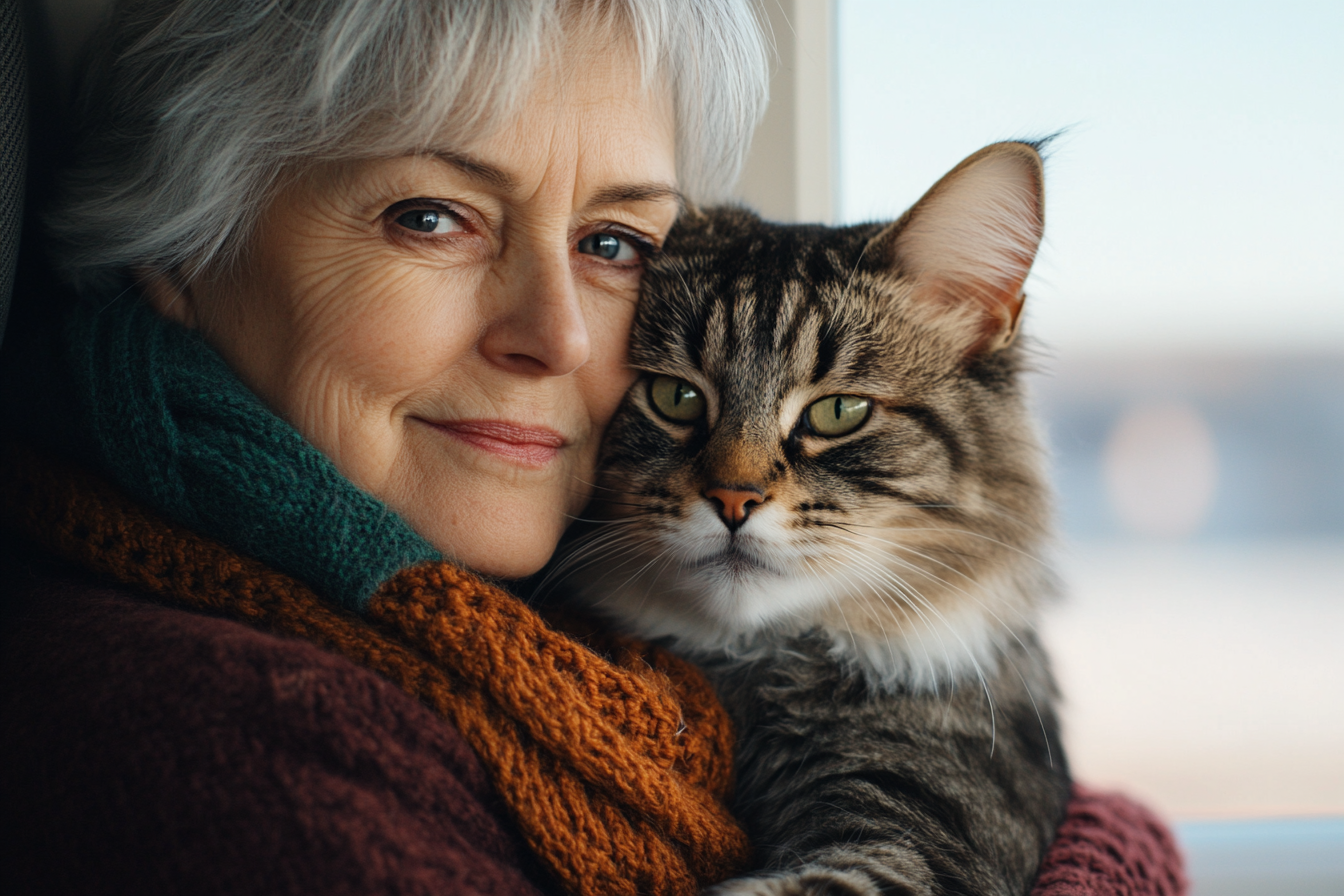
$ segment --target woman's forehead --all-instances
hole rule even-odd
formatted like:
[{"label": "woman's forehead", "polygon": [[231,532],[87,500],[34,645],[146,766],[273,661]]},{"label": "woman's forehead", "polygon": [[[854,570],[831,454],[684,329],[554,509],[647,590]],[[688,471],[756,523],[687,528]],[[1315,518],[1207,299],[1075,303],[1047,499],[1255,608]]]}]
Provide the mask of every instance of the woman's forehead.
[{"label": "woman's forehead", "polygon": [[446,134],[434,146],[431,155],[499,192],[514,195],[526,194],[558,179],[573,179],[575,187],[603,202],[681,200],[676,173],[676,124],[671,94],[660,78],[648,82],[640,76],[638,58],[631,46],[590,60],[590,65],[542,66],[524,93],[514,113],[483,134],[459,143]]}]

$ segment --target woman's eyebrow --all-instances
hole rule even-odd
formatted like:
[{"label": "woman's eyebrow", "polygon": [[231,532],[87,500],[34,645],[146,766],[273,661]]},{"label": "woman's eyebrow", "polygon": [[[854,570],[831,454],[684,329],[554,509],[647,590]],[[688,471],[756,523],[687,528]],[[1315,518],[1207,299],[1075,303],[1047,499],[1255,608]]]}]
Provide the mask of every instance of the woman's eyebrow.
[{"label": "woman's eyebrow", "polygon": [[[587,204],[591,206],[615,205],[625,202],[654,201],[671,197],[676,201],[679,209],[685,207],[686,199],[683,193],[675,187],[667,183],[649,182],[647,183],[621,184],[603,188],[595,192]],[[503,170],[463,153],[446,150],[435,150],[430,155],[461,171],[474,179],[485,182],[506,194],[517,190],[517,182]]]},{"label": "woman's eyebrow", "polygon": [[435,150],[430,155],[458,169],[471,178],[485,182],[504,193],[513,193],[517,187],[516,181],[503,170],[473,158],[467,154],[443,150]]},{"label": "woman's eyebrow", "polygon": [[626,202],[653,201],[671,197],[681,209],[686,205],[685,195],[669,184],[652,182],[650,183],[622,184],[603,188],[595,192],[587,204],[591,206],[611,205]]}]

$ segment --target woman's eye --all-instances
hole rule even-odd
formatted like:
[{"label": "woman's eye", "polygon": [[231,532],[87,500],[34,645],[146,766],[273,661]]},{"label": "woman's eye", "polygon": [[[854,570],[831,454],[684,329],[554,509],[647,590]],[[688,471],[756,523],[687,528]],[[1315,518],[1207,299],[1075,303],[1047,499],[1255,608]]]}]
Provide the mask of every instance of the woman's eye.
[{"label": "woman's eye", "polygon": [[650,400],[656,411],[669,420],[678,423],[690,423],[704,415],[706,405],[704,397],[694,385],[682,380],[667,376],[657,376],[651,382],[649,388]]},{"label": "woman's eye", "polygon": [[640,253],[631,240],[617,236],[611,233],[595,233],[582,238],[579,242],[577,248],[580,253],[596,256],[605,260],[621,262],[634,261],[640,259]]},{"label": "woman's eye", "polygon": [[868,420],[872,403],[870,399],[849,395],[832,395],[815,402],[806,409],[805,418],[808,428],[815,434],[828,437],[845,435],[856,430]]},{"label": "woman's eye", "polygon": [[458,231],[463,229],[454,216],[444,211],[422,208],[406,211],[397,216],[395,220],[398,225],[414,232],[428,234],[437,234]]}]

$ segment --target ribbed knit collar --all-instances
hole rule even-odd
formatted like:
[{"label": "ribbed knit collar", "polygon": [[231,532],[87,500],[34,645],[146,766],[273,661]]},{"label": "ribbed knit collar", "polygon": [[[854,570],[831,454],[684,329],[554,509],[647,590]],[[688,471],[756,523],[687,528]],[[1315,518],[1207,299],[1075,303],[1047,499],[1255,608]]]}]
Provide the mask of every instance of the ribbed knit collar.
[{"label": "ribbed knit collar", "polygon": [[114,298],[85,297],[73,309],[66,327],[73,380],[81,402],[84,426],[106,472],[133,496],[196,532],[222,542],[304,582],[320,594],[351,610],[362,610],[378,587],[401,569],[442,556],[391,509],[344,478],[331,461],[259,400],[200,335],[154,313],[134,290],[127,289]]}]

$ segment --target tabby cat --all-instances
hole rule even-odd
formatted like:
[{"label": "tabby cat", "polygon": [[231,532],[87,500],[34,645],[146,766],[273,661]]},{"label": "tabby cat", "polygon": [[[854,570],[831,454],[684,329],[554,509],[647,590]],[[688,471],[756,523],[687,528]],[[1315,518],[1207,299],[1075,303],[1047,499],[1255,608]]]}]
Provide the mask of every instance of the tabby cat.
[{"label": "tabby cat", "polygon": [[606,522],[576,544],[566,562],[585,604],[644,637],[660,638],[705,667],[739,728],[736,809],[751,835],[762,871],[715,887],[720,894],[1026,894],[1067,802],[1070,781],[1059,744],[1054,685],[1033,624],[1053,584],[1037,558],[1048,536],[1048,498],[1037,437],[1024,405],[1019,378],[1025,358],[1015,337],[1026,279],[1043,231],[1043,183],[1037,145],[1003,142],[963,160],[896,223],[834,228],[769,224],[736,207],[686,214],[648,269],[629,358],[642,374],[608,431],[594,512]]}]

